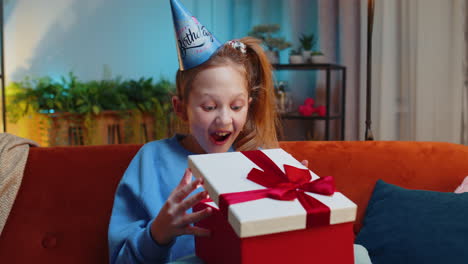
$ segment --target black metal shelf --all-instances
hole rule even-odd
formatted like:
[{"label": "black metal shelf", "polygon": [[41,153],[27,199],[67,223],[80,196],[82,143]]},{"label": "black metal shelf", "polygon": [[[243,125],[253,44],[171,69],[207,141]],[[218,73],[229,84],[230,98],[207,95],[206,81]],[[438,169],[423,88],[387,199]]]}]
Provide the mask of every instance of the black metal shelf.
[{"label": "black metal shelf", "polygon": [[[281,119],[285,119],[308,120],[312,121],[317,120],[325,120],[325,140],[330,140],[330,120],[341,120],[341,128],[340,139],[343,140],[345,139],[345,112],[346,78],[346,67],[338,64],[326,63],[317,64],[311,63],[305,63],[303,64],[272,64],[273,70],[308,70],[319,71],[323,70],[326,74],[326,86],[325,91],[326,101],[325,106],[327,115],[322,117],[318,116],[308,116],[310,117],[303,116],[297,113],[286,113],[280,115]],[[341,108],[339,114],[333,114],[329,115],[330,111],[331,99],[331,71],[340,71],[342,75],[341,94]]]},{"label": "black metal shelf", "polygon": [[328,69],[335,70],[342,70],[346,69],[346,67],[338,64],[322,63],[324,64],[307,63],[304,63],[300,64],[272,64],[273,68],[276,70],[324,70]]},{"label": "black metal shelf", "polygon": [[317,115],[309,116],[303,116],[298,113],[284,113],[286,114],[281,114],[280,117],[282,119],[288,119],[307,120],[335,120],[340,119],[343,117],[340,115],[322,116],[315,116]]}]

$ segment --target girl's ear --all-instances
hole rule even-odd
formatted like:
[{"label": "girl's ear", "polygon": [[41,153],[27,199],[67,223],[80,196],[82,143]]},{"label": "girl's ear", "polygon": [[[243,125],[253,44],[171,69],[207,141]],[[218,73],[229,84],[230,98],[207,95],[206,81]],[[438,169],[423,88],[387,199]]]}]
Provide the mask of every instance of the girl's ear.
[{"label": "girl's ear", "polygon": [[174,111],[179,118],[184,121],[186,121],[188,120],[187,115],[185,104],[183,102],[178,96],[173,96],[172,99],[172,104]]},{"label": "girl's ear", "polygon": [[249,96],[248,103],[250,106],[251,104],[253,100],[253,99],[254,98],[250,97]]}]

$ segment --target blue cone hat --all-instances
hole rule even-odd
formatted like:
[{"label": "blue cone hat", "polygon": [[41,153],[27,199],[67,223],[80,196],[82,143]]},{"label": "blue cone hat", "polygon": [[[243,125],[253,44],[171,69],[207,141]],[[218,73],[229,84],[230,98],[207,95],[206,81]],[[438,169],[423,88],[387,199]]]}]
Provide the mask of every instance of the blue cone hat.
[{"label": "blue cone hat", "polygon": [[222,45],[208,30],[208,29],[199,22],[178,0],[170,0],[173,18],[175,33],[178,49],[179,69],[183,71],[193,68],[207,61],[216,51]]}]

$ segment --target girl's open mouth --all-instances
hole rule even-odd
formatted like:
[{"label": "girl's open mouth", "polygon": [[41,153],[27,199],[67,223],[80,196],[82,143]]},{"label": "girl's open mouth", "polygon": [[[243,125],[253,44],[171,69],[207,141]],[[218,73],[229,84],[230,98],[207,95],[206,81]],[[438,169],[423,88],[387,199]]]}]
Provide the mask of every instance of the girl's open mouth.
[{"label": "girl's open mouth", "polygon": [[222,145],[228,140],[232,133],[230,132],[223,131],[219,131],[211,134],[210,137],[213,143],[217,145]]}]

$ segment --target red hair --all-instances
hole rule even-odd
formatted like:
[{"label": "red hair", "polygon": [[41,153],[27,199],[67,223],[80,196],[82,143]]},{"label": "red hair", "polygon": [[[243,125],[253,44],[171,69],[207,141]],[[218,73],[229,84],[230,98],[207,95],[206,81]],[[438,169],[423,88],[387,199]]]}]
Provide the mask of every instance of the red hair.
[{"label": "red hair", "polygon": [[250,150],[254,150],[260,148],[273,148],[278,147],[277,130],[279,126],[279,122],[276,109],[272,73],[272,68],[261,46],[261,41],[251,37],[246,37],[238,40],[246,46],[245,54],[238,49],[229,44],[224,45],[206,62],[194,68],[183,71],[178,70],[176,78],[177,95],[181,101],[187,100],[191,89],[191,84],[199,72],[207,68],[223,65],[231,63],[239,66],[244,71],[249,97],[253,99],[249,105],[249,109],[246,123],[243,130],[239,135],[234,144],[235,149],[239,151]]}]

